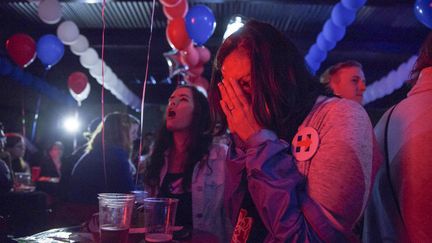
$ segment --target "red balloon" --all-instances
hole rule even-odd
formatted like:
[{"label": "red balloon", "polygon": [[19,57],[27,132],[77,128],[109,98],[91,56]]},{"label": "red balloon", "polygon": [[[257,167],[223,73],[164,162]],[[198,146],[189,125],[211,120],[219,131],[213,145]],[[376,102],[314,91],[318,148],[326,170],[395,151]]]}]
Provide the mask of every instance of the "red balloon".
[{"label": "red balloon", "polygon": [[86,75],[84,73],[80,72],[75,72],[71,74],[70,74],[68,78],[68,87],[76,94],[80,94],[85,88],[88,83],[88,79]]},{"label": "red balloon", "polygon": [[167,39],[170,44],[172,48],[174,48],[178,50],[185,50],[191,43],[192,42],[188,35],[186,31],[185,22],[183,18],[177,18],[170,21],[168,23],[167,29],[166,31]]},{"label": "red balloon", "polygon": [[34,40],[31,36],[22,33],[18,33],[10,37],[6,42],[6,49],[9,55],[14,62],[22,68],[27,67],[31,63],[32,63],[36,56],[36,44]]},{"label": "red balloon", "polygon": [[203,87],[206,90],[210,89],[209,88],[209,81],[205,78],[202,76],[200,76],[195,79],[194,85]]},{"label": "red balloon", "polygon": [[196,49],[199,55],[199,62],[202,64],[204,64],[208,62],[211,58],[211,54],[209,50],[205,47],[203,46],[199,46],[201,47],[196,47]]},{"label": "red balloon", "polygon": [[173,7],[179,4],[180,0],[160,0],[160,1],[163,6],[172,7]]},{"label": "red balloon", "polygon": [[179,0],[179,2],[176,6],[172,7],[167,6],[163,6],[163,11],[166,17],[170,20],[177,18],[184,18],[186,15],[188,11],[188,4],[187,0]]},{"label": "red balloon", "polygon": [[181,57],[180,59],[182,63],[189,66],[190,67],[196,66],[198,63],[200,59],[199,58],[199,54],[198,52],[192,43],[183,51],[181,51]]},{"label": "red balloon", "polygon": [[188,74],[186,74],[185,77],[185,79],[188,83],[193,84],[198,77],[199,76],[195,76]]},{"label": "red balloon", "polygon": [[200,76],[204,71],[204,66],[199,64],[197,66],[191,67],[189,68],[188,73],[191,76]]}]

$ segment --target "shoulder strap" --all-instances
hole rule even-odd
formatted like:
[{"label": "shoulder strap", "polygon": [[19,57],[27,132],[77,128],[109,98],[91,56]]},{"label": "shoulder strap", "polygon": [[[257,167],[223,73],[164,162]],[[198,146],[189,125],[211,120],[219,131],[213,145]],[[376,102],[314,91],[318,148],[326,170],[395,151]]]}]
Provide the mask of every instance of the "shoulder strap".
[{"label": "shoulder strap", "polygon": [[395,105],[390,111],[389,116],[388,114],[387,120],[385,126],[384,144],[385,148],[384,147],[385,153],[385,162],[387,171],[387,175],[394,201],[395,201],[396,205],[402,224],[403,225],[405,225],[404,222],[399,203],[394,187],[392,182],[391,175],[390,164],[388,146],[388,129],[390,121],[390,118],[397,105]]}]

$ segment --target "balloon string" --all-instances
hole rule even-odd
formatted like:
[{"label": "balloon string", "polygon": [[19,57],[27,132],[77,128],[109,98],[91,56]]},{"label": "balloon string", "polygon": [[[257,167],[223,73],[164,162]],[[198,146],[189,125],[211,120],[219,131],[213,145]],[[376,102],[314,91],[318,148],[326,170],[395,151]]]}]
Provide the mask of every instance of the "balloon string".
[{"label": "balloon string", "polygon": [[[152,10],[150,26],[150,33],[148,41],[148,46],[147,53],[145,77],[143,84],[142,95],[141,105],[140,124],[140,135],[141,133],[140,140],[139,150],[138,157],[140,161],[141,156],[143,144],[143,127],[144,109],[145,101],[146,89],[146,85],[148,77],[148,73],[150,57],[151,45],[153,30],[154,17],[155,7],[155,0],[153,0],[152,5]],[[135,187],[137,186],[138,182],[139,166],[140,164],[138,160],[137,172],[136,175]]]},{"label": "balloon string", "polygon": [[22,108],[21,112],[22,118],[21,122],[22,126],[22,134],[25,138],[26,136],[26,125],[25,112],[24,99],[25,98],[21,97],[21,108]]},{"label": "balloon string", "polygon": [[[31,141],[34,142],[36,138],[36,133],[38,120],[40,111],[41,101],[42,97],[39,93],[36,105],[35,114],[33,122],[31,138]],[[46,80],[46,77],[48,73],[49,69],[47,68],[45,68],[42,77],[43,80]]]},{"label": "balloon string", "polygon": [[103,26],[102,31],[102,49],[101,53],[102,65],[102,79],[101,100],[101,105],[102,133],[102,138],[103,164],[104,170],[105,186],[106,190],[108,189],[107,176],[106,168],[105,147],[105,141],[104,136],[105,132],[104,115],[104,88],[105,90],[104,83],[104,54],[105,34],[105,30],[106,26],[105,19],[105,8],[106,2],[107,1],[103,0],[102,11],[102,22]]}]

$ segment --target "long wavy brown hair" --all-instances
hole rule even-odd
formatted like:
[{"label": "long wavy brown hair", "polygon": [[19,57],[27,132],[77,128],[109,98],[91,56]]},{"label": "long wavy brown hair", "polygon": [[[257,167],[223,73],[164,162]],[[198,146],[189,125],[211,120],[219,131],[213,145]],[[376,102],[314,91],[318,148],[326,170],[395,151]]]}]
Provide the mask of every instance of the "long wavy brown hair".
[{"label": "long wavy brown hair", "polygon": [[214,64],[209,97],[214,128],[220,123],[222,125],[218,135],[226,130],[227,124],[219,102],[221,98],[217,85],[222,79],[221,67],[226,57],[236,49],[243,48],[249,55],[251,62],[251,89],[252,93],[251,102],[255,118],[260,125],[277,133],[278,137],[291,141],[299,126],[311,110],[318,96],[325,93],[324,87],[310,74],[303,57],[294,44],[279,31],[269,24],[251,20],[239,30],[226,39],[218,51]]},{"label": "long wavy brown hair", "polygon": [[[129,132],[132,124],[139,124],[139,122],[136,118],[126,113],[114,112],[105,116],[104,121],[104,145],[113,145],[118,146],[124,149],[130,153],[131,152],[132,144]],[[88,152],[97,147],[102,145],[102,121],[92,134],[89,141],[86,151]]]},{"label": "long wavy brown hair", "polygon": [[[188,191],[191,184],[193,171],[196,164],[202,161],[203,163],[199,165],[202,166],[207,165],[207,160],[203,159],[208,155],[210,146],[212,142],[212,137],[210,129],[211,124],[209,106],[207,98],[193,86],[185,86],[183,85],[176,88],[187,88],[191,90],[193,98],[194,108],[192,115],[192,121],[190,127],[189,144],[187,151],[186,167],[183,179],[183,188]],[[154,149],[147,164],[145,172],[144,183],[152,188],[152,191],[159,187],[160,181],[160,173],[164,165],[165,157],[165,152],[169,150],[174,144],[173,137],[173,133],[166,128],[166,121],[164,121],[155,141]]]},{"label": "long wavy brown hair", "polygon": [[420,74],[420,73],[424,68],[432,66],[432,31],[431,34],[430,32],[420,48],[419,55],[413,68],[411,72],[410,77],[409,83],[413,86],[416,82]]}]

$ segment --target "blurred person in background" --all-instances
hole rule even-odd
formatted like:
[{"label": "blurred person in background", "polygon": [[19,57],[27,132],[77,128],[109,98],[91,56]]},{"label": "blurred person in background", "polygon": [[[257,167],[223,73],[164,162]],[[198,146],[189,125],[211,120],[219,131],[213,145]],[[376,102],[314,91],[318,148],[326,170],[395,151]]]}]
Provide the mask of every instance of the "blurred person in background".
[{"label": "blurred person in background", "polygon": [[[61,168],[63,166],[62,162],[62,158],[64,149],[63,143],[59,141],[55,141],[49,148],[47,152],[40,164],[40,171],[39,176],[37,179],[37,189],[47,193],[51,196],[53,200],[57,200],[60,196],[62,192],[61,191],[60,182],[62,177]],[[31,168],[34,170],[34,167]]]},{"label": "blurred person in background", "polygon": [[41,170],[40,174],[39,181],[54,181],[59,182],[61,177],[62,158],[63,156],[64,147],[62,143],[63,142],[57,141],[50,146],[48,150],[48,154],[45,158],[41,163]]},{"label": "blurred person in background", "polygon": [[175,198],[179,199],[175,223],[189,230],[195,228],[213,233],[218,236],[221,242],[227,242],[230,236],[230,223],[225,214],[223,203],[225,176],[225,161],[227,149],[226,145],[212,144],[211,122],[208,102],[205,96],[193,86],[179,86],[171,95],[168,101],[164,123],[159,132],[153,150],[147,163],[144,179],[146,187],[152,196]]},{"label": "blurred person in background", "polygon": [[432,73],[432,33],[430,33],[422,45],[418,58],[411,73],[411,82],[413,86],[406,98],[388,110],[375,127],[375,132],[380,146],[385,155],[385,160],[378,173],[373,189],[371,199],[365,214],[365,225],[363,233],[363,242],[430,242],[432,238],[432,195],[430,191],[432,184]]},{"label": "blurred person in background", "polygon": [[362,69],[362,65],[358,62],[353,60],[349,60],[347,61],[338,63],[330,67],[322,74],[320,78],[320,82],[325,85],[327,90],[329,93],[339,97],[349,99],[362,104],[363,94],[366,88],[365,81],[365,77],[364,73]]},{"label": "blurred person in background", "polygon": [[97,205],[98,201],[97,196],[98,193],[109,192],[124,193],[134,190],[134,185],[130,157],[132,149],[132,143],[136,136],[137,131],[136,118],[126,113],[113,112],[105,116],[104,125],[104,140],[102,140],[102,122],[93,133],[87,147],[86,152],[77,163],[73,169],[70,181],[70,190],[69,199],[73,202]]},{"label": "blurred person in background", "polygon": [[13,185],[13,176],[11,172],[10,157],[11,156],[4,151],[4,150],[6,142],[6,136],[5,136],[3,124],[0,121],[0,155],[1,153],[0,160],[0,195],[4,193],[6,193],[10,191]]},{"label": "blurred person in background", "polygon": [[60,194],[61,198],[66,201],[68,200],[68,194],[70,189],[69,187],[71,174],[73,169],[75,165],[83,155],[84,155],[89,144],[88,144],[92,134],[97,128],[101,120],[99,117],[92,120],[87,127],[87,130],[83,134],[84,138],[86,139],[85,143],[80,146],[71,154],[67,156],[62,160],[61,173],[60,185],[61,189]]},{"label": "blurred person in background", "polygon": [[30,167],[28,163],[24,160],[24,158],[26,151],[26,145],[23,136],[17,133],[7,133],[6,136],[6,143],[5,147],[7,152],[10,154],[11,158],[11,163],[12,169],[14,173],[19,172],[31,173],[30,172]]}]

